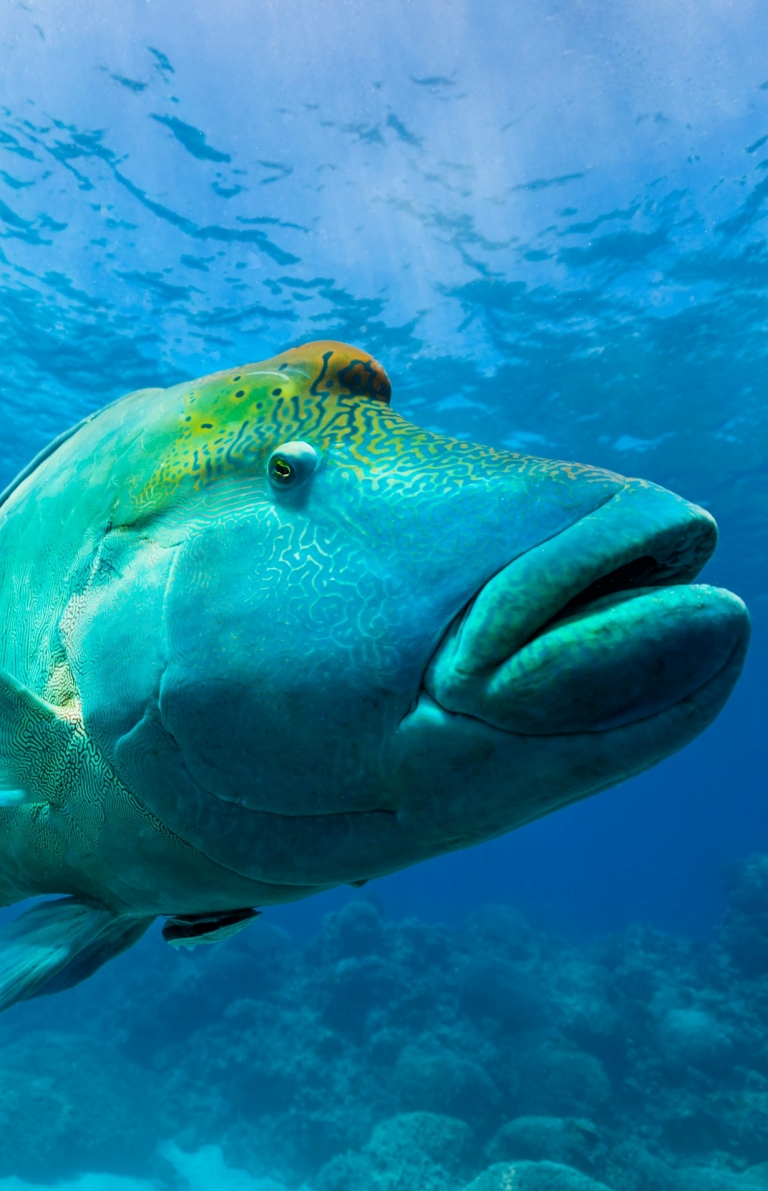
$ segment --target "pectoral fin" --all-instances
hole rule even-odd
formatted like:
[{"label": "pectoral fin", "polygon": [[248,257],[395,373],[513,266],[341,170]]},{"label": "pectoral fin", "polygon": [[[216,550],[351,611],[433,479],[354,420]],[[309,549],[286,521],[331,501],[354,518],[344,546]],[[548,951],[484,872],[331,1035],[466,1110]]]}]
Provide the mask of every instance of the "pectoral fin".
[{"label": "pectoral fin", "polygon": [[91,975],[101,966],[137,941],[153,921],[151,917],[138,918],[119,915],[107,909],[88,905],[68,897],[39,903],[0,930],[0,1012],[19,1001],[62,991],[79,983]]},{"label": "pectoral fin", "polygon": [[180,947],[191,948],[201,944],[211,944],[219,942],[239,932],[261,913],[251,907],[237,910],[206,914],[173,916],[167,919],[162,932],[164,940],[176,949]]}]

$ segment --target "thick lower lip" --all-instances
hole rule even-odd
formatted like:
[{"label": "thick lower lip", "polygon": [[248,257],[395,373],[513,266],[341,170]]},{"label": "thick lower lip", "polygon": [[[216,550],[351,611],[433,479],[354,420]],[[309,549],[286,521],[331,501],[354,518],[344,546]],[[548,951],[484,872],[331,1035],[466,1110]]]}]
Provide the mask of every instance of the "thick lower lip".
[{"label": "thick lower lip", "polygon": [[425,675],[425,689],[446,710],[471,715],[505,730],[530,734],[602,731],[654,715],[700,689],[730,667],[737,677],[749,633],[746,609],[736,597],[713,588],[688,586],[715,548],[717,527],[708,513],[657,487],[632,480],[610,501],[572,527],[509,564],[479,591],[447,632]]}]

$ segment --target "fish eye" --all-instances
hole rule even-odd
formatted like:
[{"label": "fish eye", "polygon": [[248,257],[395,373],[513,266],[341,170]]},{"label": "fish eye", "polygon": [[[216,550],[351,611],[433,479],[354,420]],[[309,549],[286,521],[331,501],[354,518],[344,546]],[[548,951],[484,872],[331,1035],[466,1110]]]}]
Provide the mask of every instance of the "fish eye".
[{"label": "fish eye", "polygon": [[308,443],[301,441],[291,441],[280,446],[270,454],[267,466],[267,475],[272,485],[279,490],[294,489],[307,480],[317,466],[318,458],[316,450]]}]

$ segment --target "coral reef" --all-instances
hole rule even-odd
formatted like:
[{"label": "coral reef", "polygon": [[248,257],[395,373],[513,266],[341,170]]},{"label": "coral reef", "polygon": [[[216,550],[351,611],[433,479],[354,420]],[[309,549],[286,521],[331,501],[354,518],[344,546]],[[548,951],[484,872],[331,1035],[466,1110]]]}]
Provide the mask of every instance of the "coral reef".
[{"label": "coral reef", "polygon": [[156,936],[67,995],[22,1006],[0,1022],[0,1191],[67,1177],[86,1189],[83,1172],[108,1171],[129,1187],[224,1188],[321,1191],[762,1191],[768,1190],[768,857],[752,857],[729,876],[727,909],[714,940],[694,943],[639,926],[576,946],[538,931],[512,909],[486,906],[457,928],[385,919],[370,898],[357,897],[332,916],[305,950],[265,917],[225,945],[172,955]]}]

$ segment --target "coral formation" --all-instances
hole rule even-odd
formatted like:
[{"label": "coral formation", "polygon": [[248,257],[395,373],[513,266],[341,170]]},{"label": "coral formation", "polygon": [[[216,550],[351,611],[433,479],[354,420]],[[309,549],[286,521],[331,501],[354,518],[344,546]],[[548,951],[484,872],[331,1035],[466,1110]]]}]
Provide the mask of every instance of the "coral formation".
[{"label": "coral formation", "polygon": [[266,917],[226,944],[173,955],[156,936],[79,988],[54,1000],[21,1006],[0,1023],[0,1189],[11,1176],[38,1182],[104,1169],[138,1187],[231,1187],[336,1191],[763,1191],[768,1188],[768,859],[755,856],[730,876],[727,910],[714,940],[695,943],[640,926],[576,945],[537,931],[512,909],[484,907],[459,927],[386,921],[373,900],[359,895],[328,919],[303,951]]}]

